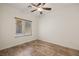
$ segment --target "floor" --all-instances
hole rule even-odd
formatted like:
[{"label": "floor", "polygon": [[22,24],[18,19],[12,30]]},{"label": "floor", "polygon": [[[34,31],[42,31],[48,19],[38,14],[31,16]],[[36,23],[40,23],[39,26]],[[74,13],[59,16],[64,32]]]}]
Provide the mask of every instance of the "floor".
[{"label": "floor", "polygon": [[75,49],[68,48],[54,44],[46,42],[39,40],[35,40],[33,41],[19,45],[18,45],[14,47],[8,48],[0,51],[0,56],[79,56],[79,50],[75,50]]}]

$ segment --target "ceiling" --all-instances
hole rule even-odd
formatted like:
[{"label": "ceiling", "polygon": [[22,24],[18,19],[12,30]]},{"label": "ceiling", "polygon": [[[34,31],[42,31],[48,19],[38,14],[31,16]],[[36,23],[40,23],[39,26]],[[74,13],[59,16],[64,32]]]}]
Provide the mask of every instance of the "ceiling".
[{"label": "ceiling", "polygon": [[[29,12],[33,9],[27,7],[31,4],[29,3],[6,3],[3,5],[7,5],[17,8],[22,11],[30,13],[36,16],[36,15],[39,16],[41,14],[37,11],[36,11],[33,13]],[[45,6],[47,7],[51,7],[52,9],[59,8],[62,6],[63,7],[76,6],[78,6],[79,8],[79,3],[46,3]],[[53,11],[54,10],[50,11],[42,11],[44,12],[43,15],[47,14],[48,13]]]}]

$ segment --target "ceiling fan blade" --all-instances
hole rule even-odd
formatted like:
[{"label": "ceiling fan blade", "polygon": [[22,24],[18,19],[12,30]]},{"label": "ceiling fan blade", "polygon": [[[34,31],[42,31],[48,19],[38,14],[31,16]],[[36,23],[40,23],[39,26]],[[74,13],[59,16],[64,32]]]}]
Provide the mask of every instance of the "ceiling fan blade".
[{"label": "ceiling fan blade", "polygon": [[34,3],[30,3],[34,6],[37,7]]},{"label": "ceiling fan blade", "polygon": [[37,7],[41,5],[41,3],[38,3]]},{"label": "ceiling fan blade", "polygon": [[46,5],[44,4],[46,3],[42,3],[42,6]]},{"label": "ceiling fan blade", "polygon": [[37,9],[33,10],[30,12],[33,12],[37,10]]},{"label": "ceiling fan blade", "polygon": [[42,10],[40,13],[41,14],[43,14]]},{"label": "ceiling fan blade", "polygon": [[42,8],[45,10],[51,10],[53,8]]}]

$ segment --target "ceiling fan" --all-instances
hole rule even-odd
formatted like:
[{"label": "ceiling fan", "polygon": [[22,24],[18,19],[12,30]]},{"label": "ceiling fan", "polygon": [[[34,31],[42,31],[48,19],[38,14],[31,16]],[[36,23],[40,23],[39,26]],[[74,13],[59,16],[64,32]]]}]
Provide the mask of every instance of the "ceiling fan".
[{"label": "ceiling fan", "polygon": [[39,4],[30,3],[32,4],[27,7],[31,7],[34,8],[31,12],[39,11],[41,15],[42,14],[43,14],[44,9],[45,10],[50,11],[52,10],[52,8],[46,7],[43,6],[47,3],[37,3]]}]

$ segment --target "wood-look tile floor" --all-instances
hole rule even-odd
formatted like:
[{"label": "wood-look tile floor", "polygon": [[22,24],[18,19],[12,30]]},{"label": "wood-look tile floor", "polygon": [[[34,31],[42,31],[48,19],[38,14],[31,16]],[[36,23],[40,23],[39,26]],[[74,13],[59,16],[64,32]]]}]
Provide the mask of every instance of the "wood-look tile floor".
[{"label": "wood-look tile floor", "polygon": [[54,44],[46,42],[39,40],[35,40],[33,41],[19,45],[18,45],[14,47],[8,48],[0,51],[0,56],[79,56],[79,51],[74,49],[68,48]]}]

